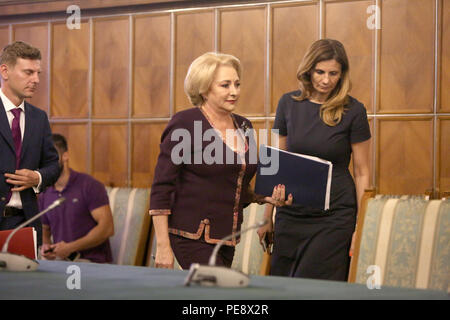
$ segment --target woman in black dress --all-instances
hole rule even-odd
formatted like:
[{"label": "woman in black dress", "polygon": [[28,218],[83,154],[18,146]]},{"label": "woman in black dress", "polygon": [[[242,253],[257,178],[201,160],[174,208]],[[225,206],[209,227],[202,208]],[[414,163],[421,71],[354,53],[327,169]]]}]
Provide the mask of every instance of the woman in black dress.
[{"label": "woman in black dress", "polygon": [[[348,95],[351,86],[349,76],[349,66],[345,49],[339,41],[328,39],[321,39],[312,44],[302,61],[296,73],[301,89],[283,95],[279,102],[273,129],[278,135],[280,148],[288,151],[316,156],[332,162],[333,166],[330,205],[330,210],[320,210],[294,205],[277,208],[274,227],[269,225],[259,228],[258,233],[260,239],[273,233],[273,248],[271,268],[272,275],[346,281],[350,262],[349,253],[355,228],[357,212],[365,188],[369,187],[369,143],[371,135],[365,108],[359,101]],[[265,218],[272,222],[273,206],[266,204]],[[348,169],[350,158],[353,153],[354,181]]]}]

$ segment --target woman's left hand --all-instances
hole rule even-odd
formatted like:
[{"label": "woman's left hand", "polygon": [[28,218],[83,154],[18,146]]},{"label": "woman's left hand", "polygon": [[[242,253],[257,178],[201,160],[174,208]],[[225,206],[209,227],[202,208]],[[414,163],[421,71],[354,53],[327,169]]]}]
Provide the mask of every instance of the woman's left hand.
[{"label": "woman's left hand", "polygon": [[266,203],[269,203],[277,207],[283,207],[281,206],[291,205],[293,201],[293,197],[290,193],[286,201],[285,196],[285,186],[280,184],[276,186],[275,186],[273,190],[273,193],[271,197],[265,197],[264,199]]},{"label": "woman's left hand", "polygon": [[355,241],[355,237],[356,231],[354,231],[352,236],[351,247],[350,245],[349,256],[351,257],[353,256],[354,248]]}]

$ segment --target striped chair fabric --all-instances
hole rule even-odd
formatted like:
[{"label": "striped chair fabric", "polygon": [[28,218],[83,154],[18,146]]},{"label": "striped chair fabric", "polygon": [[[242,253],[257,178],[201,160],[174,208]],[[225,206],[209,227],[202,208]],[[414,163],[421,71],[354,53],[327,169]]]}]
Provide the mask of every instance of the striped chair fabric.
[{"label": "striped chair fabric", "polygon": [[[255,228],[241,235],[241,239],[236,248],[232,265],[232,268],[243,272],[250,275],[255,275],[260,274],[260,272],[264,256],[264,253]],[[241,230],[245,229],[264,219],[264,205],[259,205],[255,203],[252,203],[244,209],[243,222],[241,226]]]},{"label": "striped chair fabric", "polygon": [[148,213],[150,189],[138,188],[116,188],[106,187],[114,220],[115,234],[110,240],[113,259],[113,263],[123,265],[135,265],[140,266],[144,265],[144,258],[149,231],[150,221],[150,217]]},{"label": "striped chair fabric", "polygon": [[381,285],[427,289],[448,290],[450,282],[450,199],[444,200],[428,200],[423,197],[418,197],[405,196],[401,197],[383,196],[378,196],[368,200],[362,223],[358,216],[358,229],[362,226],[362,231],[356,239],[356,252],[352,259],[352,264],[349,281],[366,284],[372,272],[370,266],[379,266]]}]

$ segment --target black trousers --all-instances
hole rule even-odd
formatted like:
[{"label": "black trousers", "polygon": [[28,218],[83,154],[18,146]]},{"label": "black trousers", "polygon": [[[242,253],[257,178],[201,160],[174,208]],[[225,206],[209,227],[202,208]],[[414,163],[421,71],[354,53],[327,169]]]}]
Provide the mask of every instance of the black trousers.
[{"label": "black trousers", "polygon": [[2,219],[0,222],[0,230],[7,230],[16,228],[18,226],[26,220],[24,215],[15,215],[17,216],[2,217]]},{"label": "black trousers", "polygon": [[[0,230],[10,230],[15,228],[27,220],[25,216],[23,215],[15,215],[17,216],[3,217],[2,216],[2,220],[0,222]],[[26,227],[34,227],[37,233],[37,245],[38,247],[42,245],[42,225],[39,219],[37,219],[30,224],[25,226]]]}]

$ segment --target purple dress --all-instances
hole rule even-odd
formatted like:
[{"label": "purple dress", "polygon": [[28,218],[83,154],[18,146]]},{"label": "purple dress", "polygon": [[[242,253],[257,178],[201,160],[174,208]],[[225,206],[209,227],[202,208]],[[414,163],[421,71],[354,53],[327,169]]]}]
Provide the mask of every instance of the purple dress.
[{"label": "purple dress", "polygon": [[[245,152],[237,153],[232,151],[213,128],[210,122],[200,108],[192,108],[175,114],[164,131],[161,138],[160,152],[155,170],[154,182],[151,189],[150,210],[151,215],[168,215],[169,233],[186,239],[197,240],[209,244],[214,244],[224,237],[239,231],[243,218],[243,208],[252,200],[248,191],[249,184],[256,171],[256,163],[250,163],[250,150],[249,145],[255,141],[246,134],[242,136],[245,140]],[[243,117],[233,114],[233,118],[236,128],[252,128],[250,121]],[[225,242],[226,246],[234,247],[239,241],[239,237],[233,236],[231,240]],[[177,254],[176,249],[172,247],[180,264],[184,267]],[[215,143],[216,149],[211,148],[211,143]],[[201,261],[187,261],[186,266],[191,262],[203,262]],[[182,142],[185,148],[179,148]],[[212,163],[208,155],[214,159]],[[182,158],[181,164],[178,158]]]}]

